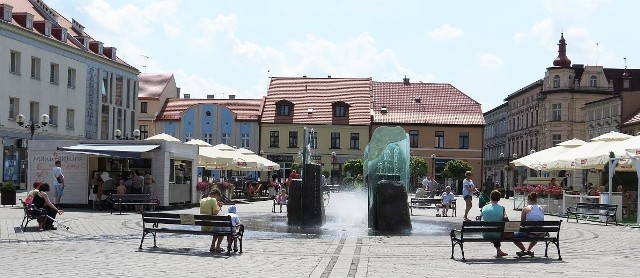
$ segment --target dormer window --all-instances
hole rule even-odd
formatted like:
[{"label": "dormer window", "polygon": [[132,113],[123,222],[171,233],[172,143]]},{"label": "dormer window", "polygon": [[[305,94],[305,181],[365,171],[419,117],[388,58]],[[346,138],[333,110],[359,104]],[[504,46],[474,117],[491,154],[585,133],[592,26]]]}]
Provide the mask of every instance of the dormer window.
[{"label": "dormer window", "polygon": [[593,75],[590,77],[589,86],[593,88],[597,87],[597,77],[594,75]]},{"label": "dormer window", "polygon": [[333,117],[347,117],[348,115],[348,110],[349,106],[347,103],[340,101],[339,102],[335,102],[332,107]]},{"label": "dormer window", "polygon": [[560,77],[559,75],[555,75],[553,79],[553,88],[559,88],[560,86]]},{"label": "dormer window", "polygon": [[276,104],[276,115],[279,116],[291,116],[293,105],[291,102],[282,100],[277,103]]},{"label": "dormer window", "polygon": [[25,27],[30,30],[34,29],[33,28],[33,15],[29,15],[31,16],[27,16],[26,25]]}]

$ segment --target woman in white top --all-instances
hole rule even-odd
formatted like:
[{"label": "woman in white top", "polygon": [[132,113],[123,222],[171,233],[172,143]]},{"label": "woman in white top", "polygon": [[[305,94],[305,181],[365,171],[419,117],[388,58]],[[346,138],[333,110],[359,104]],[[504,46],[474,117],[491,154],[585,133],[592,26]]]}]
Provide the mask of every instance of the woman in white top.
[{"label": "woman in white top", "polygon": [[[537,193],[531,192],[527,197],[527,201],[528,205],[524,207],[521,213],[521,221],[544,221],[544,213],[542,208],[537,203]],[[530,250],[536,245],[537,241],[532,241],[526,249],[522,242],[513,242],[521,251],[515,253],[520,257],[526,255],[533,257],[534,253]],[[515,238],[533,238],[537,237],[542,236],[534,233],[522,232],[513,233]]]}]

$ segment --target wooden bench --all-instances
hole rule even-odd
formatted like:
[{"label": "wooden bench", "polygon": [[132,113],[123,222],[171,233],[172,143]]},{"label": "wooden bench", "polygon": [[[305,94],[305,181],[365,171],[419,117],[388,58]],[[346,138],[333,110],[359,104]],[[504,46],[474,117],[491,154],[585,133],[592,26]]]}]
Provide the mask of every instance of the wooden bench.
[{"label": "wooden bench", "polygon": [[[151,212],[142,212],[143,233],[139,249],[142,249],[144,239],[147,234],[152,234],[154,241],[154,248],[157,248],[156,241],[156,233],[186,234],[220,236],[230,236],[239,241],[240,245],[239,253],[242,253],[242,242],[244,230],[244,225],[232,226],[231,216],[227,215],[223,216],[216,215],[190,214],[179,214]],[[213,231],[203,231],[199,228],[205,226],[213,227]],[[232,244],[229,240],[226,255],[230,255]],[[170,224],[170,227],[160,227],[160,224]],[[238,250],[236,245],[234,250]]]},{"label": "wooden bench", "polygon": [[38,223],[39,228],[43,228],[46,218],[46,214],[47,216],[46,210],[45,210],[41,208],[36,208],[32,203],[29,207],[22,199],[19,199],[22,204],[24,212],[24,216],[20,227],[23,232],[25,231],[26,227],[31,220],[36,220]]},{"label": "wooden bench", "polygon": [[574,216],[578,223],[578,216],[601,216],[605,217],[605,225],[608,225],[609,219],[612,219],[617,226],[618,223],[617,216],[616,216],[618,205],[614,204],[587,203],[586,203],[579,203],[574,207],[567,207],[566,212],[568,221],[570,216]]},{"label": "wooden bench", "polygon": [[150,210],[154,210],[157,205],[157,201],[152,201],[149,194],[110,194],[111,210],[111,215],[115,207],[118,206],[119,210],[119,214],[122,214],[122,209],[124,205],[144,205],[142,206],[148,205],[150,206]]},{"label": "wooden bench", "polygon": [[[442,202],[440,198],[411,198],[409,203],[410,213],[412,215],[413,215],[413,211],[412,213],[413,208],[420,209],[436,209],[438,205],[442,204]],[[454,211],[453,212],[453,217],[457,216],[456,201],[457,200],[453,199],[451,205],[450,210]]]},{"label": "wooden bench", "polygon": [[[462,255],[462,260],[466,261],[463,247],[465,242],[492,242],[496,241],[505,242],[545,242],[545,256],[546,258],[550,242],[556,246],[558,254],[558,260],[562,260],[559,245],[559,237],[560,227],[562,220],[557,221],[527,221],[523,222],[517,221],[500,221],[496,222],[480,221],[464,221],[460,230],[452,229],[450,235],[452,244],[451,259],[454,259],[454,254],[455,246],[459,245]],[[513,238],[513,232],[522,232],[526,232],[543,235],[538,237]],[[496,237],[488,238],[483,238],[483,233],[496,233]]]}]

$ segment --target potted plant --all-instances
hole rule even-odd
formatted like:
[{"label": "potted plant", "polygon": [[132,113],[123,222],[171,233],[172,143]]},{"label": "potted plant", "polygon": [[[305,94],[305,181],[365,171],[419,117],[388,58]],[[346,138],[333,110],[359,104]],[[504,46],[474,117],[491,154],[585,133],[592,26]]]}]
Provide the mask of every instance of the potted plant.
[{"label": "potted plant", "polygon": [[12,182],[4,182],[0,187],[0,205],[10,205],[12,206],[16,204],[16,188]]}]

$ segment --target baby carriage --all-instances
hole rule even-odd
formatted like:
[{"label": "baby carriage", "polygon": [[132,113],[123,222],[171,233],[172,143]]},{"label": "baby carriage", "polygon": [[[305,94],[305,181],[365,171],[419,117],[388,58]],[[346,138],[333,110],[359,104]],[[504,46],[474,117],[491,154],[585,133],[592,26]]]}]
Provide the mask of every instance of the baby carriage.
[{"label": "baby carriage", "polygon": [[[478,198],[478,206],[480,210],[480,212],[482,212],[482,208],[489,203],[490,203],[490,199],[488,195],[483,192],[479,192],[477,196]],[[481,220],[481,215],[480,215],[476,217],[476,220],[479,221]]]}]

